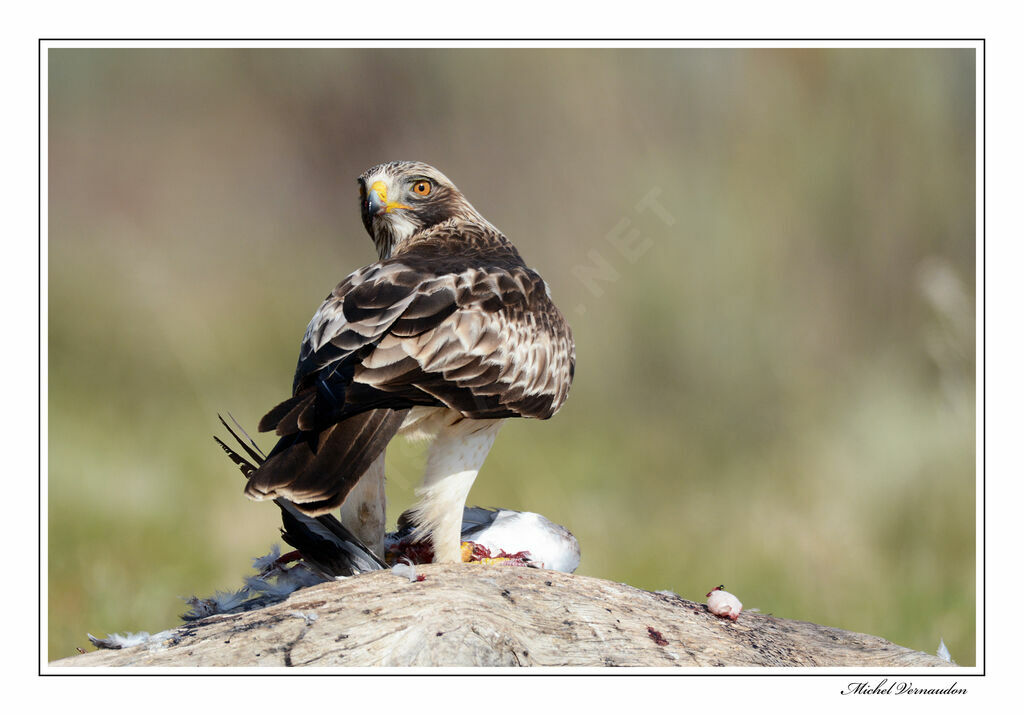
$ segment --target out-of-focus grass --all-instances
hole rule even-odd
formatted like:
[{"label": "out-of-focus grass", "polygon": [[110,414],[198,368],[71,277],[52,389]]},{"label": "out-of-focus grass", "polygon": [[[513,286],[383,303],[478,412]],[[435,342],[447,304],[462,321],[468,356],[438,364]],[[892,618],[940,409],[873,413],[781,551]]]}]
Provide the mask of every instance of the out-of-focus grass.
[{"label": "out-of-focus grass", "polygon": [[[48,647],[51,659],[73,654],[88,632],[162,630],[185,608],[176,597],[238,586],[251,558],[277,540],[276,509],[242,497],[240,476],[212,442],[217,412],[231,411],[247,427],[287,392],[304,323],[333,284],[374,255],[358,219],[353,180],[366,166],[396,158],[422,158],[446,172],[544,275],[576,332],[578,364],[571,400],[552,422],[514,421],[505,426],[469,500],[536,511],[570,527],[583,545],[580,572],[698,598],[719,582],[762,611],[876,634],[933,653],[941,636],[959,664],[973,664],[975,639],[974,60],[970,51],[52,51],[49,57]],[[412,501],[423,449],[399,443],[388,454],[391,518]],[[660,210],[637,208],[647,196]]]}]

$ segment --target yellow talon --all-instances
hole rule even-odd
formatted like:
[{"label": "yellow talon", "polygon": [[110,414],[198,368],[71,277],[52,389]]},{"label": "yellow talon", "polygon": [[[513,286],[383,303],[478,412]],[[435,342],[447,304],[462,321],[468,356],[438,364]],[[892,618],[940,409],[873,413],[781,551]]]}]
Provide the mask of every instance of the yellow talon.
[{"label": "yellow talon", "polygon": [[506,566],[511,565],[516,565],[513,563],[513,559],[496,557],[494,558],[483,558],[478,561],[478,563],[488,565],[502,565]]},{"label": "yellow talon", "polygon": [[[514,558],[482,556],[475,559],[474,554],[476,546],[473,542],[463,541],[460,545],[462,563],[473,563],[487,565],[510,566],[523,565]],[[482,549],[483,553],[487,553],[487,549]]]}]

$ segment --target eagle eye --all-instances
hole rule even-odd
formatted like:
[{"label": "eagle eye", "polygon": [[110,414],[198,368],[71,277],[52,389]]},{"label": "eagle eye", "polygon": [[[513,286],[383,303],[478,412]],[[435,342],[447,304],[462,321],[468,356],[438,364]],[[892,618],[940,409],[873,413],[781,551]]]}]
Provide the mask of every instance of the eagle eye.
[{"label": "eagle eye", "polygon": [[425,196],[429,195],[432,189],[432,186],[430,182],[426,180],[418,180],[413,185],[413,192],[420,196]]}]

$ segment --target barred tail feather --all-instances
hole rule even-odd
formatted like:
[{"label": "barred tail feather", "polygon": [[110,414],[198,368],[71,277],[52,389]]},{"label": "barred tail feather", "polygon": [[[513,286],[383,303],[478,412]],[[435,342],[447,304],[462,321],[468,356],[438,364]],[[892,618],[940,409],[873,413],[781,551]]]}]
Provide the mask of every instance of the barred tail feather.
[{"label": "barred tail feather", "polygon": [[294,503],[302,513],[315,516],[339,507],[351,489],[396,434],[405,416],[405,410],[376,409],[353,415],[319,432],[301,432],[283,437],[264,463],[251,475],[245,491],[254,500],[282,497]]}]

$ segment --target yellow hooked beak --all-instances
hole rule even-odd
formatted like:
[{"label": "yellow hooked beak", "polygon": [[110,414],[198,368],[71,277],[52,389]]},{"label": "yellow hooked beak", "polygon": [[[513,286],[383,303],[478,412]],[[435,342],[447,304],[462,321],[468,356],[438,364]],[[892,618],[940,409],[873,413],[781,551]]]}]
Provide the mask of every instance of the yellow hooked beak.
[{"label": "yellow hooked beak", "polygon": [[370,214],[374,215],[382,213],[389,213],[395,209],[408,209],[412,207],[399,203],[388,201],[387,194],[387,187],[384,181],[376,181],[371,186],[367,198]]}]

